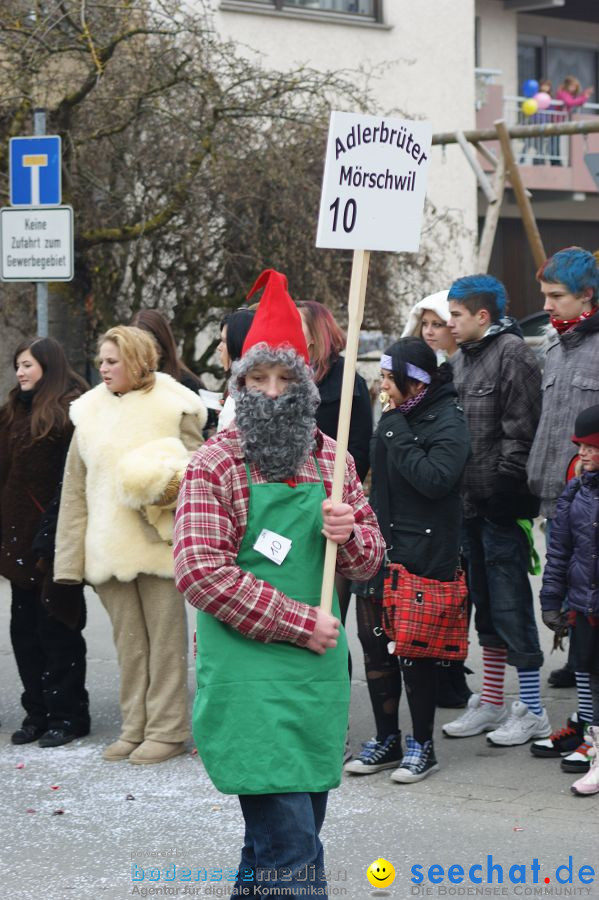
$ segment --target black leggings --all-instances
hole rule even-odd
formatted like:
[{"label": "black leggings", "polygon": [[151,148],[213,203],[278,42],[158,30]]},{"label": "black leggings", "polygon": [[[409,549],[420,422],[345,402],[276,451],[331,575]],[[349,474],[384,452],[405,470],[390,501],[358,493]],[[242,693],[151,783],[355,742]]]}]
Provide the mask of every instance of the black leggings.
[{"label": "black leggings", "polygon": [[358,636],[363,649],[368,688],[376,725],[377,740],[384,741],[386,737],[399,731],[398,713],[402,687],[402,671],[412,722],[413,737],[421,744],[432,738],[436,703],[438,664],[434,659],[401,659],[387,652],[388,639],[382,627],[382,603],[358,595],[356,599],[357,611]]}]

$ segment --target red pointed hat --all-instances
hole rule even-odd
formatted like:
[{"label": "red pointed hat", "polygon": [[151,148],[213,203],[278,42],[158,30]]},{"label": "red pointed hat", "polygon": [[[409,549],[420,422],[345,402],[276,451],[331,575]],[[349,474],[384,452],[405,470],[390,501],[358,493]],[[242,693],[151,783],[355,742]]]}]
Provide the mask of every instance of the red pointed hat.
[{"label": "red pointed hat", "polygon": [[262,272],[247,295],[248,300],[261,288],[265,288],[250,328],[243,344],[242,357],[255,345],[265,343],[272,349],[290,347],[310,365],[308,349],[302,328],[301,316],[287,289],[287,279],[285,275],[273,269],[267,269]]}]

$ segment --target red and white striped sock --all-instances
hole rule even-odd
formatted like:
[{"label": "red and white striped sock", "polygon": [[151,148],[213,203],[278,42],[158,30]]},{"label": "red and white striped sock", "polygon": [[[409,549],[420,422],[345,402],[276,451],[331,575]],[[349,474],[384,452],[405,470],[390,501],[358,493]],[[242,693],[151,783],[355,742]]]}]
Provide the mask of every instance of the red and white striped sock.
[{"label": "red and white striped sock", "polygon": [[504,684],[507,653],[507,648],[501,648],[482,646],[483,672],[483,689],[481,695],[481,702],[495,705],[502,706],[504,701]]}]

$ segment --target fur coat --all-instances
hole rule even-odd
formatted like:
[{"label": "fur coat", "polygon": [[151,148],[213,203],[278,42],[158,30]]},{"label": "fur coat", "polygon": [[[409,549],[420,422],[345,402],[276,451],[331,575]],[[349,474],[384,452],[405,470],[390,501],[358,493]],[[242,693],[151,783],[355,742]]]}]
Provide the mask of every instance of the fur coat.
[{"label": "fur coat", "polygon": [[85,580],[97,586],[113,578],[130,582],[141,573],[173,578],[172,532],[173,510],[169,509],[174,481],[181,477],[191,454],[201,443],[201,430],[206,420],[206,408],[199,397],[167,375],[158,372],[153,388],[146,392],[135,390],[120,396],[111,393],[102,383],[72,404],[71,415],[75,430],[66,463],[56,539],[55,581],[67,583]]}]

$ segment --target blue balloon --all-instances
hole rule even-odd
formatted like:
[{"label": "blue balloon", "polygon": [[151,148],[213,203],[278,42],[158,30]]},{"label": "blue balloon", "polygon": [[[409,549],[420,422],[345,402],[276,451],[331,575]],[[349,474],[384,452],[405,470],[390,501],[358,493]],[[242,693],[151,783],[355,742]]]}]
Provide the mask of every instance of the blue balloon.
[{"label": "blue balloon", "polygon": [[537,80],[533,79],[528,79],[523,83],[522,90],[524,97],[528,98],[532,98],[539,90],[539,84]]}]

